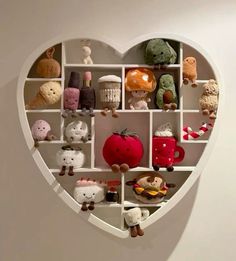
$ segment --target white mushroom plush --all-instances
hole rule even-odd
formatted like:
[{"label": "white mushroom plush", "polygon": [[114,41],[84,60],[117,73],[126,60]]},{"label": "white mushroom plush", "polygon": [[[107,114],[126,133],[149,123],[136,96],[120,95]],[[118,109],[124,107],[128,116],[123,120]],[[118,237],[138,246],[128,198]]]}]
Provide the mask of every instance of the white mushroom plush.
[{"label": "white mushroom plush", "polygon": [[[105,197],[105,188],[107,185],[107,183],[102,181],[97,181],[88,179],[84,179],[82,178],[76,182],[76,185],[74,191],[74,197],[77,202],[81,204],[82,204],[81,210],[83,211],[92,210],[94,209],[94,204],[103,201]],[[87,208],[87,204],[89,205]]]},{"label": "white mushroom plush", "polygon": [[65,146],[64,146],[57,152],[56,157],[57,163],[61,170],[59,174],[59,175],[64,176],[67,168],[69,177],[74,175],[74,170],[81,168],[84,164],[85,160],[85,156],[81,149],[79,148],[74,148],[68,145],[67,145]]},{"label": "white mushroom plush", "polygon": [[88,127],[87,123],[79,120],[75,121],[74,121],[68,124],[65,130],[65,135],[66,139],[69,143],[73,142],[84,141],[82,142],[87,142],[89,138]]}]

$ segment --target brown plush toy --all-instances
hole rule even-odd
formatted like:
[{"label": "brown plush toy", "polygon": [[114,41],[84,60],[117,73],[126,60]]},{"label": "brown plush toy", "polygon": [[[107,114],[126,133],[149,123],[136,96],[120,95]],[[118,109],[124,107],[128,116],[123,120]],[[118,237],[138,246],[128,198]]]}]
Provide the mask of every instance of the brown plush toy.
[{"label": "brown plush toy", "polygon": [[47,49],[46,54],[46,58],[41,59],[38,63],[37,66],[36,71],[39,76],[45,78],[55,78],[60,76],[61,72],[61,67],[59,63],[53,57],[53,55],[55,51],[55,47],[50,47],[52,48]]},{"label": "brown plush toy", "polygon": [[183,82],[186,86],[189,82],[191,82],[191,86],[195,88],[196,86],[197,88],[196,78],[197,80],[197,62],[195,58],[193,57],[186,57],[183,62]]},{"label": "brown plush toy", "polygon": [[139,175],[138,177],[131,181],[126,182],[126,185],[133,186],[133,190],[135,198],[140,201],[146,204],[151,203],[155,204],[161,202],[164,198],[166,195],[169,188],[175,187],[175,185],[166,183],[165,179],[158,173],[149,172]]},{"label": "brown plush toy", "polygon": [[210,120],[211,119],[215,119],[216,117],[216,113],[218,106],[218,98],[219,90],[217,82],[214,80],[212,79],[203,85],[203,93],[200,98],[199,101],[199,102],[203,115],[209,115]]}]

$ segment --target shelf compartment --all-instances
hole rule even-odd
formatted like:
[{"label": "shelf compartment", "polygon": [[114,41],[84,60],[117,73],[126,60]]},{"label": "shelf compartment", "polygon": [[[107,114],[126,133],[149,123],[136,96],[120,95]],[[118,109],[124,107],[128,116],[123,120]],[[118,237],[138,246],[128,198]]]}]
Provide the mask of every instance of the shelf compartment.
[{"label": "shelf compartment", "polygon": [[189,56],[192,56],[196,58],[197,62],[197,69],[198,79],[215,79],[215,76],[213,71],[210,65],[204,56],[201,54],[195,49],[189,46],[190,45],[183,44],[183,59]]},{"label": "shelf compartment", "polygon": [[191,86],[185,85],[182,84],[181,89],[181,91],[183,99],[183,110],[198,110],[200,109],[199,100],[203,92],[203,82],[200,82],[196,88],[192,88]]},{"label": "shelf compartment", "polygon": [[204,151],[205,147],[207,143],[185,143],[179,142],[178,145],[182,147],[185,151],[185,155],[184,160],[177,164],[177,166],[196,166]]},{"label": "shelf compartment", "polygon": [[[178,96],[178,103],[181,102],[179,100],[179,94],[180,83],[179,78],[179,67],[172,67],[170,66],[165,69],[154,69],[153,72],[156,78],[157,84],[156,89],[150,94],[148,94],[148,96],[151,100],[148,104],[148,108],[152,110],[157,109],[162,110],[158,108],[156,104],[156,96],[158,89],[159,85],[159,81],[160,77],[164,74],[171,74],[173,77],[175,82],[175,86],[176,92]],[[130,92],[125,91],[125,109],[130,109],[128,101],[132,96],[131,96]],[[135,67],[131,67],[128,69],[126,69],[125,74],[131,69],[135,69],[137,67],[133,66]],[[148,67],[144,65],[145,66],[141,68],[148,68]],[[179,108],[179,104],[178,105],[178,109]]]},{"label": "shelf compartment", "polygon": [[[203,116],[201,112],[197,113],[183,113],[183,127],[191,127],[193,131],[198,132],[200,127],[201,127],[203,122],[207,122],[209,121],[209,117],[204,115]],[[209,138],[211,134],[211,130],[213,129],[209,129],[208,131],[198,138],[196,139],[190,140],[186,140],[188,142],[190,141],[194,143],[194,142],[203,141],[207,141]],[[185,140],[181,140],[184,141],[186,141]]]},{"label": "shelf compartment", "polygon": [[[84,85],[82,81],[84,72],[89,70],[90,71],[92,72],[92,86],[95,90],[96,98],[96,108],[94,109],[103,109],[100,101],[100,97],[98,81],[99,78],[105,75],[109,75],[110,74],[115,75],[121,78],[122,74],[122,72],[121,68],[100,69],[90,70],[90,68],[86,68],[84,67],[80,68],[76,67],[69,67],[65,68],[65,88],[68,86],[69,78],[72,71],[75,71],[79,73],[81,81],[80,82],[80,86]],[[122,106],[122,102],[120,102],[120,105],[119,107],[121,110]],[[120,101],[122,101],[122,96],[121,94]]]},{"label": "shelf compartment", "polygon": [[[49,169],[56,170],[60,171],[56,161],[56,153],[60,150],[63,145],[64,144],[53,144],[47,143],[45,144],[40,144],[39,148],[38,149],[42,157],[47,165]],[[91,162],[90,158],[91,152],[91,144],[83,143],[79,144],[79,146],[82,150],[85,155],[85,163],[81,169],[86,168],[91,168]]]},{"label": "shelf compartment", "polygon": [[[49,81],[46,80],[41,80],[43,81],[27,81],[25,82],[24,93],[24,103],[27,104],[34,98],[39,91],[40,86],[45,83]],[[33,111],[44,111],[54,109],[60,109],[61,107],[61,98],[58,102],[52,105],[47,105],[39,107],[39,108],[28,110],[26,110],[30,112]],[[61,84],[58,80],[57,82],[58,82]]]},{"label": "shelf compartment", "polygon": [[48,122],[50,124],[51,128],[52,134],[56,136],[56,140],[52,141],[46,141],[41,143],[54,143],[59,142],[60,136],[60,131],[61,133],[60,126],[60,118],[61,118],[59,113],[57,113],[52,112],[46,114],[42,113],[27,113],[27,117],[29,125],[30,130],[32,126],[36,120],[44,120]]},{"label": "shelf compartment", "polygon": [[173,130],[173,134],[180,140],[180,123],[179,125],[180,113],[178,112],[173,113],[162,111],[160,112],[153,112],[153,122],[152,131],[152,135],[154,135],[156,130],[162,125],[168,122],[170,122],[172,126]]},{"label": "shelf compartment", "polygon": [[[107,44],[104,43],[99,41],[93,40],[91,38],[90,43],[91,53],[91,57],[92,59],[94,64],[117,64],[122,63],[122,57],[117,51]],[[83,44],[80,41],[84,39],[75,39],[73,40],[66,41],[64,42],[65,48],[66,64],[82,64],[83,62],[82,48]]]},{"label": "shelf compartment", "polygon": [[[128,64],[133,64],[131,63],[138,64],[143,64],[145,63],[144,59],[145,53],[146,43],[147,45],[148,41],[146,41],[138,44],[129,49],[124,55],[123,58],[123,63]],[[179,64],[180,62],[180,46],[179,42],[167,39],[166,39],[169,43],[175,50],[177,54],[177,57],[176,64]]]},{"label": "shelf compartment", "polygon": [[[164,200],[169,200],[174,194],[178,192],[178,191],[186,181],[190,175],[191,175],[192,171],[176,171],[176,167],[174,167],[174,171],[172,172],[168,172],[166,171],[164,172],[160,170],[159,172],[163,177],[166,181],[168,183],[174,184],[177,185],[173,188],[169,188],[168,192]],[[143,203],[135,198],[132,186],[124,185],[124,192],[125,190],[124,197],[124,206],[131,207],[132,205],[135,206],[161,206],[163,205],[159,203],[153,204],[149,204]],[[143,173],[144,172],[140,172],[138,173],[128,173],[125,177],[125,183],[128,181],[135,179],[136,177]]]},{"label": "shelf compartment", "polygon": [[[28,74],[28,78],[37,78],[39,77],[37,73],[36,72],[37,65],[40,60],[44,58],[46,58],[46,53],[45,55],[46,49],[37,59],[33,64]],[[53,47],[55,47],[55,51],[53,57],[54,59],[58,61],[61,66],[62,62],[62,54],[61,56],[62,50],[62,45],[60,44],[58,44]],[[61,69],[63,69],[62,67]]]},{"label": "shelf compartment", "polygon": [[103,158],[102,153],[103,146],[107,138],[112,135],[113,132],[122,130],[126,128],[130,131],[135,131],[143,143],[144,149],[144,155],[140,164],[140,167],[149,167],[149,155],[148,157],[149,149],[149,112],[145,113],[135,114],[136,117],[132,117],[133,113],[127,113],[119,112],[119,118],[115,119],[109,115],[105,117],[99,114],[95,114],[95,168],[108,168],[107,164]]}]

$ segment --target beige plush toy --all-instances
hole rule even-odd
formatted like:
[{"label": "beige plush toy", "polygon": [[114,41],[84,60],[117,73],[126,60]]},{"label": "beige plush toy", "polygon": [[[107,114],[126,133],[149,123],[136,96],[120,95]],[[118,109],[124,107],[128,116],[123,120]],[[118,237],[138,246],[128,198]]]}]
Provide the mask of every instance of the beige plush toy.
[{"label": "beige plush toy", "polygon": [[93,64],[93,61],[91,57],[91,53],[90,42],[91,41],[83,40],[81,42],[83,46],[82,46],[83,62],[85,64]]},{"label": "beige plush toy", "polygon": [[189,82],[189,81],[191,82],[191,86],[193,87],[197,87],[196,78],[197,80],[197,62],[195,58],[193,57],[186,57],[183,62],[183,82],[186,86]]},{"label": "beige plush toy", "polygon": [[203,85],[203,93],[200,98],[199,101],[199,102],[203,115],[209,115],[210,120],[211,119],[215,119],[216,117],[216,113],[218,106],[218,98],[219,90],[217,82],[214,80],[212,79]]},{"label": "beige plush toy", "polygon": [[26,109],[34,109],[43,106],[47,105],[51,105],[57,103],[60,99],[62,93],[62,89],[60,84],[58,82],[50,81],[51,82],[47,82],[40,86],[39,91],[33,99],[26,105]]}]

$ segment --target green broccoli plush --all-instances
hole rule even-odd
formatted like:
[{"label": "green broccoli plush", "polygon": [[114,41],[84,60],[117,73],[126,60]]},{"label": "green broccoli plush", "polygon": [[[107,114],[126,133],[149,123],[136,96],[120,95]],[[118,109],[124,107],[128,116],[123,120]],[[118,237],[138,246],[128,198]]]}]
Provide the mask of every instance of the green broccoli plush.
[{"label": "green broccoli plush", "polygon": [[145,58],[145,63],[149,65],[153,65],[162,64],[160,65],[167,64],[173,64],[176,62],[177,54],[173,48],[172,48],[168,42],[162,39],[160,39],[156,38],[149,41],[146,47]]},{"label": "green broccoli plush", "polygon": [[177,107],[178,102],[178,98],[176,92],[173,76],[169,74],[164,74],[160,77],[159,81],[159,85],[156,96],[156,103],[158,107],[158,108],[166,110],[170,109],[175,110]]}]

